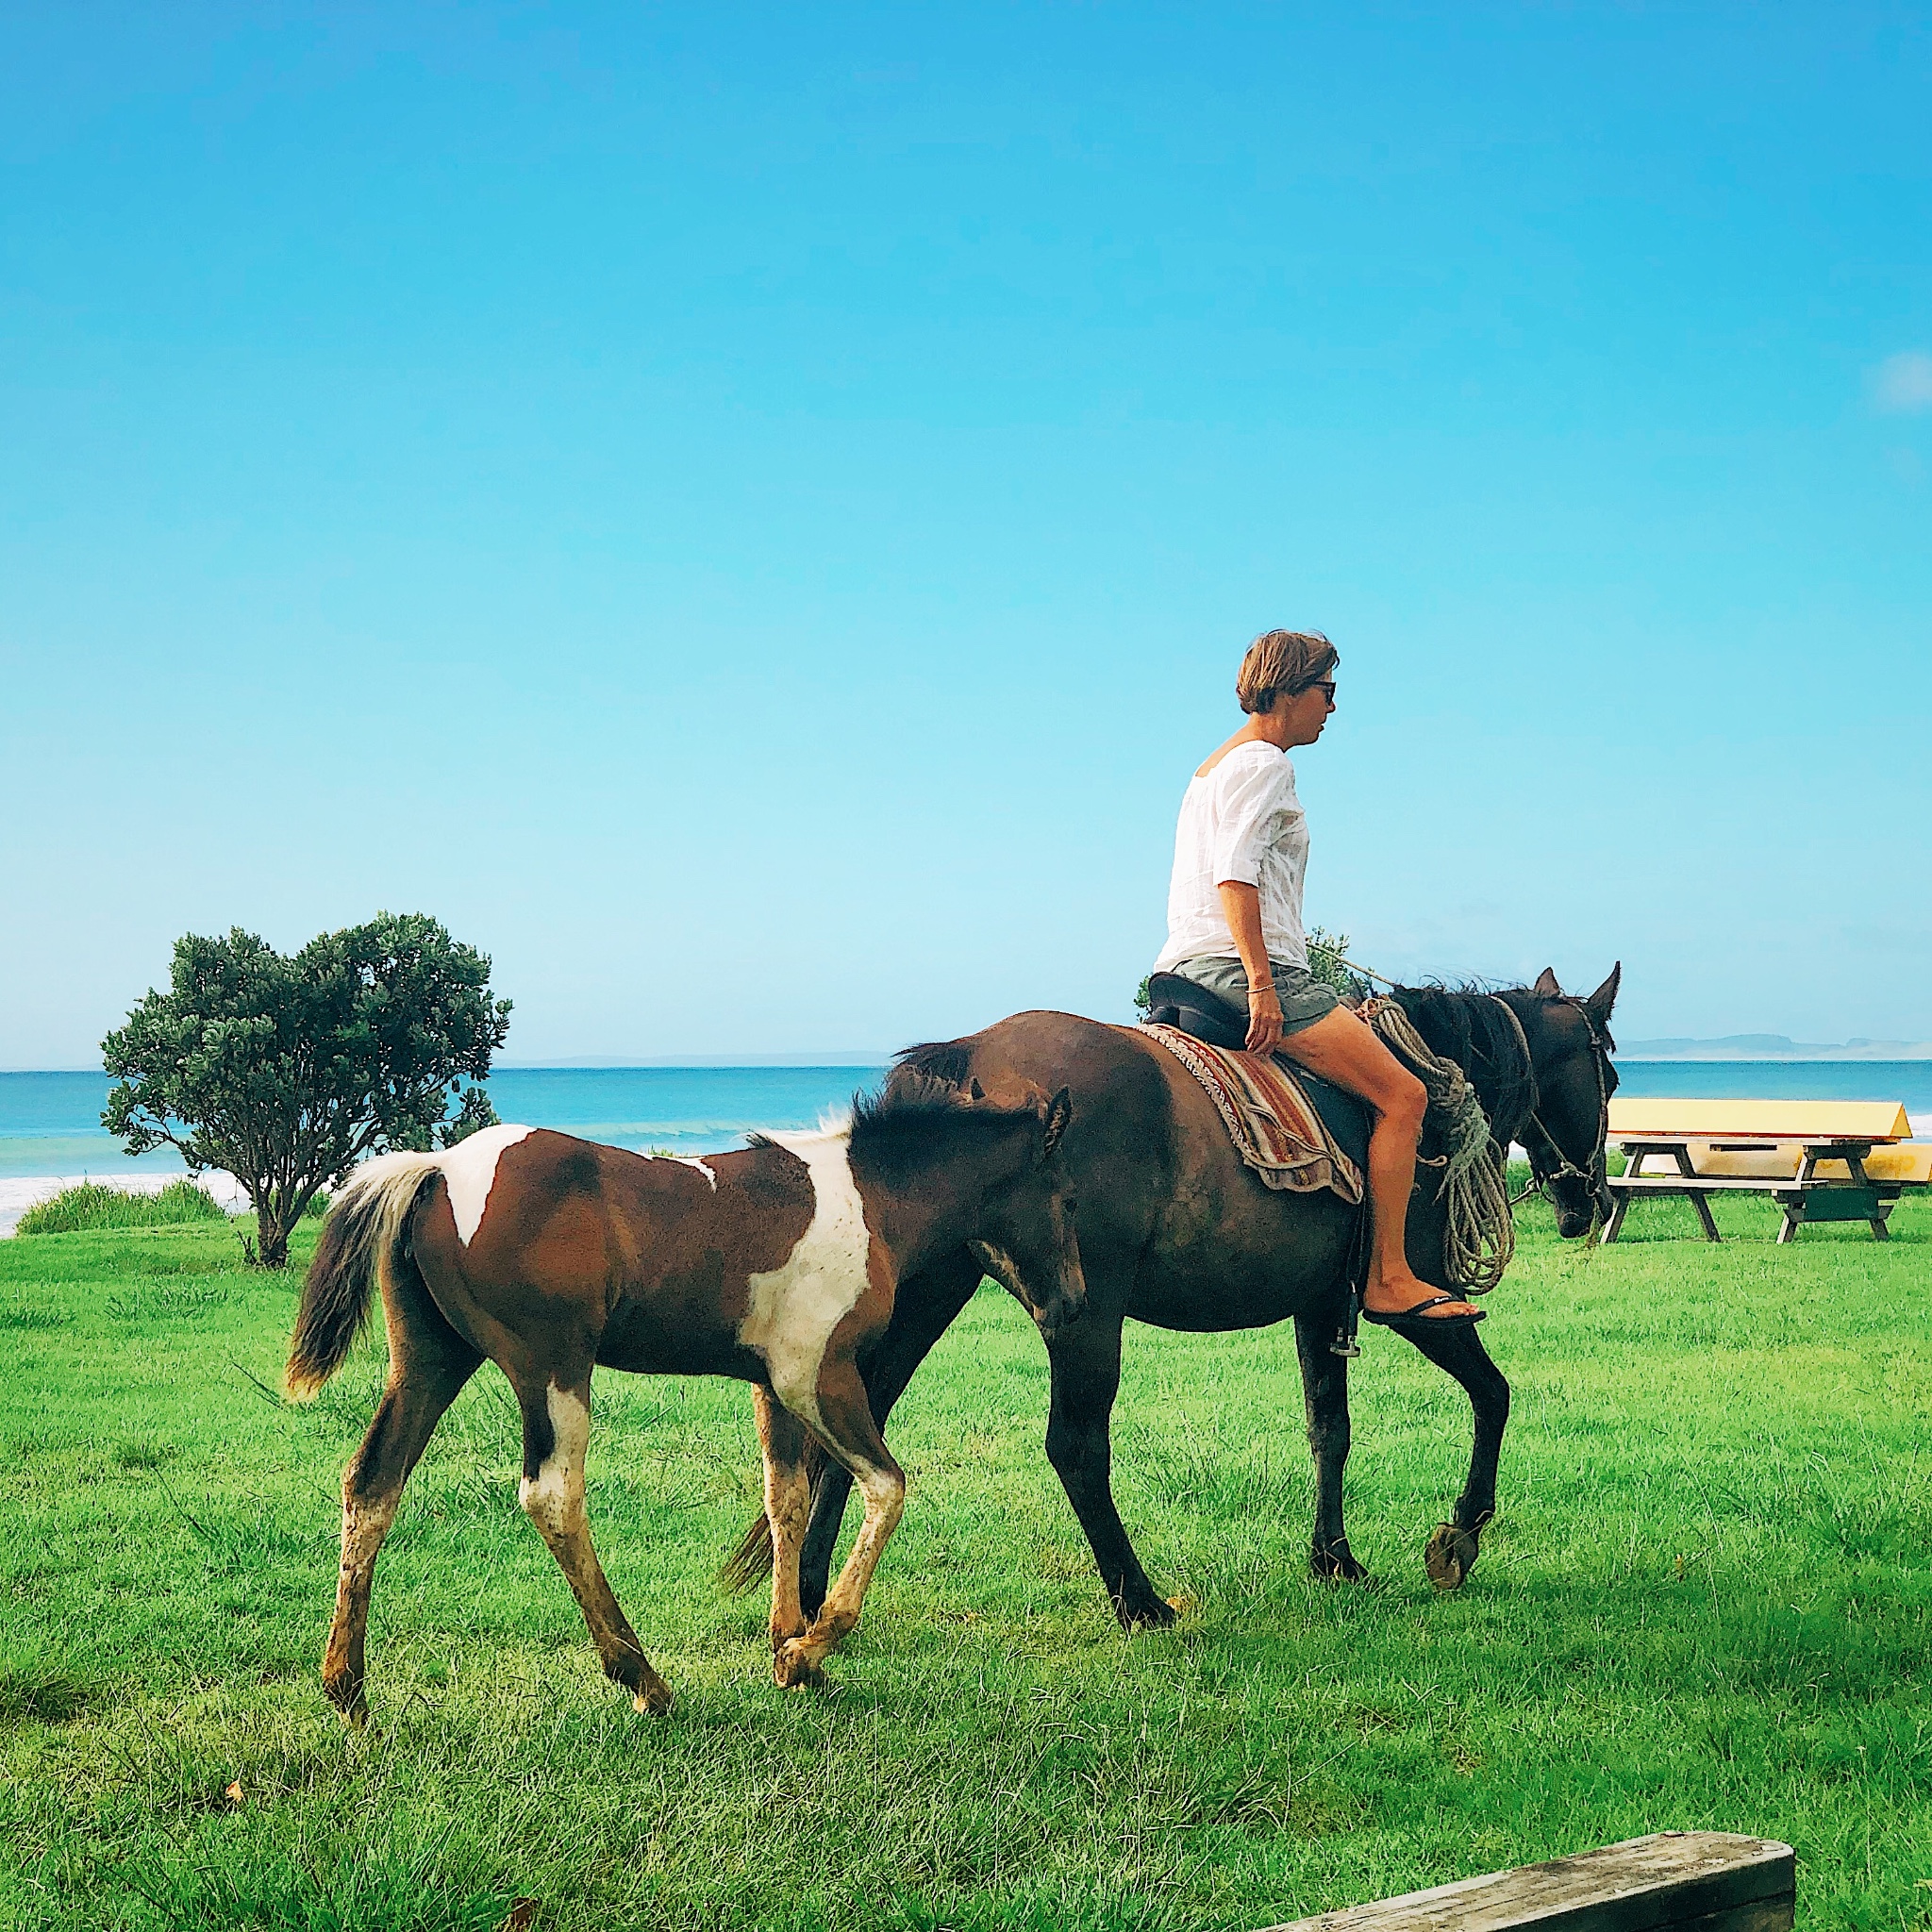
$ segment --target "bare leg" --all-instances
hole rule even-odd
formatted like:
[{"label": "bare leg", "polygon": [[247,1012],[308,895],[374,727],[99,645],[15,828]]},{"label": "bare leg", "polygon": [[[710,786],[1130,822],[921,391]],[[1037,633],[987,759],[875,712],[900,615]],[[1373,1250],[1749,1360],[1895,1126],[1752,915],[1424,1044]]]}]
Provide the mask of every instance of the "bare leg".
[{"label": "bare leg", "polygon": [[[1426,1091],[1417,1077],[1399,1062],[1371,1027],[1350,1011],[1339,1009],[1283,1041],[1280,1050],[1294,1061],[1369,1103],[1376,1116],[1368,1150],[1373,1249],[1363,1305],[1380,1314],[1409,1309],[1440,1291],[1415,1275],[1406,1254],[1407,1209],[1413,1187],[1416,1154],[1426,1108]],[[1458,1302],[1432,1309],[1424,1319],[1453,1319],[1475,1312],[1469,1304]]]},{"label": "bare leg", "polygon": [[788,1641],[806,1633],[808,1623],[800,1602],[800,1560],[811,1503],[810,1484],[805,1462],[808,1436],[802,1424],[780,1405],[768,1387],[754,1388],[754,1406],[764,1460],[764,1500],[773,1550],[773,1587],[770,1629],[774,1656]]},{"label": "bare leg", "polygon": [[857,1625],[868,1586],[884,1548],[904,1511],[905,1477],[879,1433],[855,1361],[825,1362],[818,1383],[816,1425],[826,1449],[855,1477],[864,1500],[864,1519],[846,1561],[809,1628],[781,1644],[774,1657],[774,1677],[782,1687],[798,1687],[815,1680],[823,1658]]},{"label": "bare leg", "polygon": [[608,1676],[630,1692],[638,1710],[660,1715],[671,1707],[672,1691],[650,1665],[602,1570],[590,1535],[585,1502],[585,1467],[590,1424],[590,1370],[587,1364],[565,1387],[556,1380],[516,1391],[524,1416],[525,1467],[518,1496],[564,1573],[579,1604]]},{"label": "bare leg", "polygon": [[366,1723],[365,1650],[368,1613],[376,1557],[396,1515],[406,1481],[442,1415],[482,1359],[449,1327],[418,1281],[402,1279],[391,1316],[391,1364],[389,1382],[363,1441],[344,1472],[341,1568],[334,1613],[321,1665],[325,1692],[353,1726]]}]

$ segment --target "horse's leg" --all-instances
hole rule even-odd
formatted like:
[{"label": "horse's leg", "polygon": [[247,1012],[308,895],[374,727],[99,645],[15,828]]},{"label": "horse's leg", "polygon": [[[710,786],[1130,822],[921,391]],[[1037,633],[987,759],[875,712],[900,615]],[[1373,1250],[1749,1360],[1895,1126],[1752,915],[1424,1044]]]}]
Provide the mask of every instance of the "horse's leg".
[{"label": "horse's leg", "polygon": [[774,1654],[789,1641],[805,1633],[808,1622],[799,1600],[799,1571],[801,1547],[810,1507],[810,1483],[805,1460],[808,1437],[804,1425],[780,1404],[768,1387],[754,1387],[754,1407],[763,1457],[765,1514],[772,1541],[773,1576],[770,1631]]},{"label": "horse's leg", "polygon": [[[977,1291],[983,1272],[978,1262],[962,1250],[900,1283],[887,1334],[865,1362],[865,1378],[873,1419],[881,1429],[921,1363]],[[832,1559],[852,1484],[851,1474],[829,1458],[813,1477],[811,1516],[801,1557],[801,1604],[807,1616],[816,1616],[825,1600]]]},{"label": "horse's leg", "polygon": [[1308,1439],[1316,1471],[1317,1491],[1310,1564],[1314,1575],[1328,1579],[1365,1583],[1369,1574],[1354,1557],[1345,1534],[1342,1503],[1343,1474],[1352,1442],[1345,1359],[1335,1355],[1330,1345],[1341,1311],[1337,1306],[1325,1305],[1319,1309],[1296,1314],[1294,1327],[1305,1396]]},{"label": "horse's leg", "polygon": [[589,1531],[585,1499],[585,1468],[590,1424],[591,1365],[586,1361],[574,1369],[514,1382],[524,1424],[524,1471],[518,1497],[562,1570],[582,1610],[607,1675],[631,1693],[637,1710],[658,1714],[670,1709],[672,1691],[651,1666],[615,1598],[596,1555]]},{"label": "horse's leg", "polygon": [[1046,1450],[1087,1536],[1108,1595],[1123,1626],[1169,1624],[1175,1620],[1175,1608],[1159,1595],[1140,1563],[1116,1507],[1110,1486],[1110,1414],[1119,1386],[1122,1337],[1122,1317],[1095,1311],[1091,1305],[1087,1314],[1050,1342],[1051,1401]]},{"label": "horse's leg", "polygon": [[776,1683],[791,1689],[816,1680],[823,1658],[857,1625],[864,1596],[884,1547],[904,1512],[905,1475],[883,1441],[855,1361],[825,1361],[818,1379],[814,1425],[828,1451],[858,1484],[864,1502],[864,1520],[846,1561],[808,1630],[780,1644],[774,1658]]},{"label": "horse's leg", "polygon": [[1425,1551],[1425,1567],[1432,1581],[1444,1591],[1458,1588],[1477,1558],[1479,1531],[1495,1514],[1495,1484],[1500,1450],[1509,1410],[1509,1387],[1473,1326],[1442,1324],[1440,1330],[1425,1332],[1420,1323],[1404,1333],[1424,1356],[1460,1383],[1470,1397],[1474,1416],[1474,1446],[1469,1473],[1449,1522],[1438,1525]]},{"label": "horse's leg", "polygon": [[344,1471],[341,1562],[335,1608],[321,1668],[325,1692],[352,1725],[360,1726],[366,1720],[364,1644],[375,1557],[396,1516],[405,1484],[441,1418],[483,1358],[458,1336],[435,1307],[414,1271],[399,1271],[387,1306],[391,1359],[387,1386],[363,1441]]}]

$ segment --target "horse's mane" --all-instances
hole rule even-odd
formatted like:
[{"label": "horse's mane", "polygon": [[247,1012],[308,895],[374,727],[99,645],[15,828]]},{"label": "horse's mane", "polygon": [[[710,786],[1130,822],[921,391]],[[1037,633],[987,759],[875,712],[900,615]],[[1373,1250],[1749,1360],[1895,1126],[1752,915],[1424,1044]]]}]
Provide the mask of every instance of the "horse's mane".
[{"label": "horse's mane", "polygon": [[937,1041],[915,1044],[905,1048],[894,1056],[892,1073],[887,1083],[888,1091],[895,1087],[903,1076],[917,1076],[952,1089],[963,1086],[971,1072],[971,1050],[962,1041]]},{"label": "horse's mane", "polygon": [[924,1164],[932,1160],[939,1149],[949,1145],[957,1149],[1008,1133],[1018,1124],[1037,1129],[1041,1119],[1032,1108],[991,1107],[967,1087],[963,1048],[957,1078],[932,1072],[929,1065],[908,1066],[904,1054],[881,1089],[854,1095],[850,1130],[853,1155],[874,1168],[891,1168],[901,1163]]},{"label": "horse's mane", "polygon": [[1490,1119],[1494,1136],[1506,1145],[1518,1138],[1537,1103],[1535,1072],[1524,1058],[1524,1042],[1501,996],[1541,1002],[1550,997],[1524,987],[1493,988],[1477,981],[1453,986],[1395,987],[1390,993],[1434,1052],[1456,1061],[1468,1074]]}]

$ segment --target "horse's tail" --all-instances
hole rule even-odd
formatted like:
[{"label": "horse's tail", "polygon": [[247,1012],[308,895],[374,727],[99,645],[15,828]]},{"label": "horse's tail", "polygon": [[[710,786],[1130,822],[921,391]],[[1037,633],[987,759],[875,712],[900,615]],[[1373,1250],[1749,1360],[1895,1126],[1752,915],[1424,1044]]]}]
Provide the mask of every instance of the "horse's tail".
[{"label": "horse's tail", "polygon": [[[717,1574],[719,1585],[735,1594],[746,1593],[769,1576],[774,1563],[769,1520],[762,1510],[748,1527]],[[816,1439],[808,1439],[805,1460],[814,1501],[829,1458]]]},{"label": "horse's tail", "polygon": [[285,1377],[285,1391],[295,1401],[309,1401],[341,1364],[366,1319],[372,1286],[390,1284],[399,1265],[408,1265],[404,1250],[409,1217],[425,1184],[440,1171],[440,1156],[404,1151],[365,1163],[331,1207],[305,1282]]}]

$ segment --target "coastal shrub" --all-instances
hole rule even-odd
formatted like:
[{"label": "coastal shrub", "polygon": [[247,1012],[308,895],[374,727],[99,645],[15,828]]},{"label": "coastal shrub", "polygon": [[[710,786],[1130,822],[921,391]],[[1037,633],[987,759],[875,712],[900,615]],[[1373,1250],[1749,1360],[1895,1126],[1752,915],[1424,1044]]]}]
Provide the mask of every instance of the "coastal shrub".
[{"label": "coastal shrub", "polygon": [[490,961],[427,915],[381,915],[359,926],[320,936],[289,956],[237,927],[225,938],[186,935],[175,944],[169,990],[152,991],[102,1043],[103,1064],[118,1080],[101,1120],[133,1155],[166,1142],[177,1148],[192,1172],[222,1168],[237,1175],[257,1214],[256,1237],[243,1242],[250,1261],[268,1268],[286,1266],[290,1233],[320,1190],[337,1185],[359,1158],[379,1151],[445,1145],[496,1121],[481,1082],[507,1034],[510,1003],[490,996]]},{"label": "coastal shrub", "polygon": [[[1368,981],[1351,969],[1344,959],[1352,941],[1347,934],[1331,935],[1318,925],[1309,928],[1306,934],[1310,975],[1318,981],[1333,988],[1349,1006],[1357,1006],[1370,997],[1374,990]],[[1138,1018],[1144,1023],[1151,1013],[1150,975],[1143,976],[1133,997]]]},{"label": "coastal shrub", "polygon": [[172,1181],[157,1193],[134,1193],[92,1181],[83,1181],[27,1209],[16,1226],[17,1235],[53,1234],[226,1220],[224,1208],[185,1174]]}]

